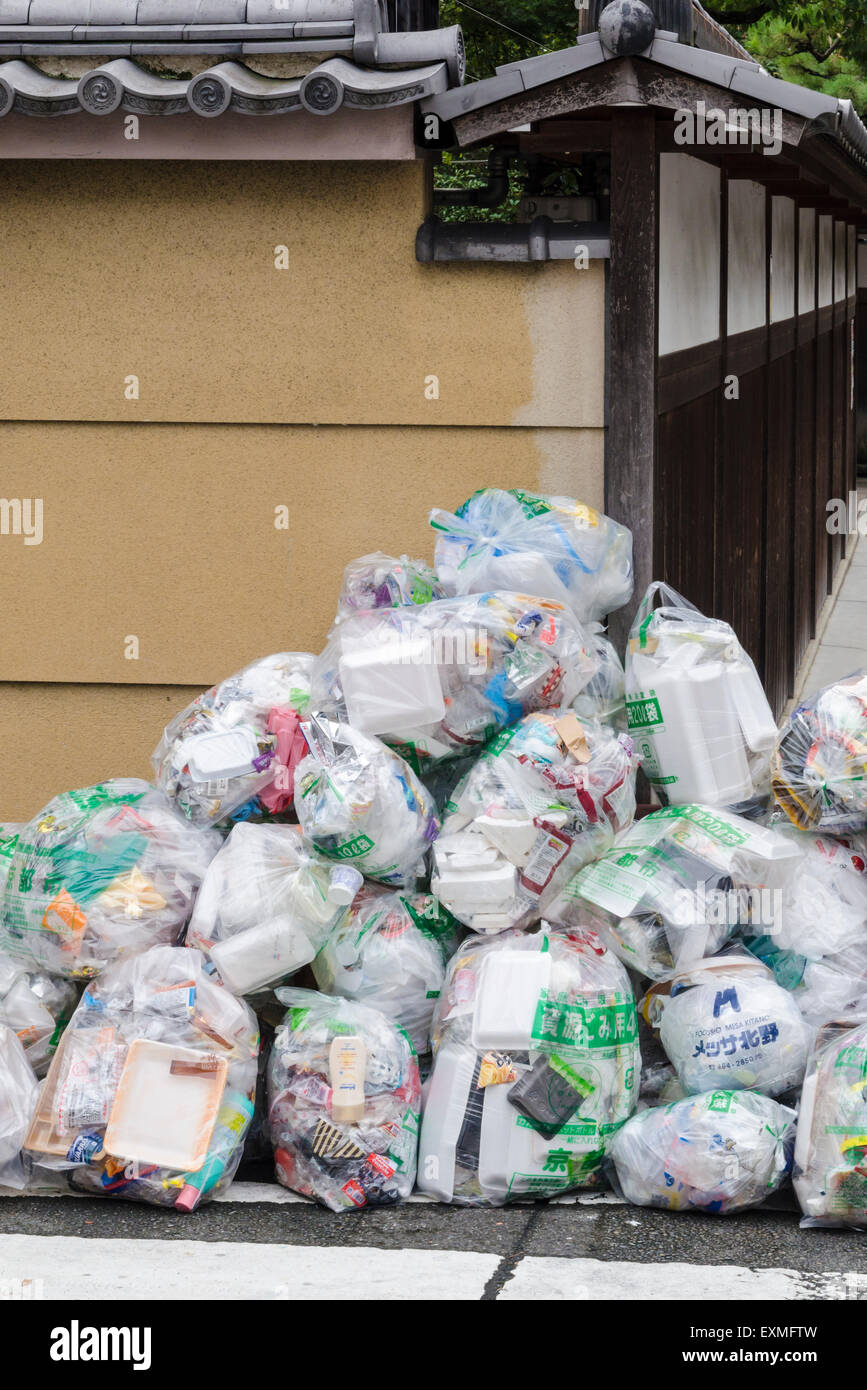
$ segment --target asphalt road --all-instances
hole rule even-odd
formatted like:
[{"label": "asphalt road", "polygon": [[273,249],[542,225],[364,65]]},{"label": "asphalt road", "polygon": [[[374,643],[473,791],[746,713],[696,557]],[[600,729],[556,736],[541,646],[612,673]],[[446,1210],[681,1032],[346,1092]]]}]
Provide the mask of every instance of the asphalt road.
[{"label": "asphalt road", "polygon": [[[785,1193],[774,1207],[725,1218],[639,1209],[624,1205],[611,1194],[588,1194],[577,1200],[518,1205],[503,1209],[468,1209],[415,1200],[398,1207],[339,1216],[284,1194],[276,1185],[240,1181],[221,1199],[189,1216],[142,1205],[78,1197],[0,1198],[0,1277],[68,1281],[81,1269],[81,1296],[101,1297],[101,1262],[120,1259],[154,1287],[151,1297],[171,1297],[169,1272],[181,1268],[217,1282],[209,1297],[240,1297],[231,1279],[232,1253],[242,1268],[247,1255],[261,1276],[260,1296],[285,1297],[299,1279],[307,1297],[314,1297],[319,1267],[325,1280],[334,1256],[356,1251],[377,1274],[370,1297],[407,1298],[406,1279],[424,1281],[448,1271],[440,1296],[488,1301],[506,1297],[602,1298],[606,1288],[629,1288],[634,1298],[677,1297],[836,1299],[867,1297],[867,1249],[862,1235],[848,1231],[804,1230]],[[216,1271],[211,1255],[228,1250],[230,1259]]]}]

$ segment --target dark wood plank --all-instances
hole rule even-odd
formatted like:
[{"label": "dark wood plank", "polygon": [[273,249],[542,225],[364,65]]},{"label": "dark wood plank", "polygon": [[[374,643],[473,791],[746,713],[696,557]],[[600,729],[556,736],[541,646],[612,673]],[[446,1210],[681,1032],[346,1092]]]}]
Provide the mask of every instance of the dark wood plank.
[{"label": "dark wood plank", "polygon": [[[636,602],[655,575],[655,449],[657,339],[657,215],[658,188],[654,114],[643,110],[625,109],[612,112],[611,151],[611,254],[609,280],[608,420],[606,439],[606,511],[633,531]],[[624,642],[632,612],[627,608],[612,617],[611,631],[614,642]]]}]

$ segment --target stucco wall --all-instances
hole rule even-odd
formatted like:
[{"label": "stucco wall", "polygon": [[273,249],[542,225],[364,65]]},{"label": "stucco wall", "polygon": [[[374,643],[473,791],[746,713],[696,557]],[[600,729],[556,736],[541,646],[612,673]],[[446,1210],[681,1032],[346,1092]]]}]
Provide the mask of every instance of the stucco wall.
[{"label": "stucco wall", "polygon": [[[43,541],[0,533],[0,572],[5,600],[0,645],[0,820],[31,816],[54,791],[114,774],[143,772],[166,718],[194,692],[269,649],[320,647],[332,617],[344,563],[373,548],[431,556],[430,505],[454,506],[485,483],[570,492],[597,506],[603,502],[604,275],[602,266],[419,266],[414,259],[414,234],[426,208],[422,164],[161,163],[14,161],[1,166],[0,234],[5,270],[0,326],[6,344],[0,406],[3,497],[43,499]],[[274,269],[277,246],[287,246],[289,270]],[[288,507],[289,529],[275,528],[275,508]],[[439,399],[424,394],[429,377],[438,377]],[[128,377],[138,378],[138,398],[129,398]],[[129,659],[129,637],[138,638],[138,659]]]}]

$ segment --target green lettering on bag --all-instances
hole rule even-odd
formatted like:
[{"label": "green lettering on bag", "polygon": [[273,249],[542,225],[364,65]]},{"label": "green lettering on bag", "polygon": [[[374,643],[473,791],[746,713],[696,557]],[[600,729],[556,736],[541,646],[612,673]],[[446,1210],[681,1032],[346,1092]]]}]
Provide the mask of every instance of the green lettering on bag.
[{"label": "green lettering on bag", "polygon": [[640,730],[664,724],[658,697],[642,697],[635,700],[626,700],[627,721],[629,730]]},{"label": "green lettering on bag", "polygon": [[368,835],[361,834],[339,845],[334,850],[329,851],[330,857],[341,859],[352,859],[357,858],[369,852],[374,846],[374,842]]}]

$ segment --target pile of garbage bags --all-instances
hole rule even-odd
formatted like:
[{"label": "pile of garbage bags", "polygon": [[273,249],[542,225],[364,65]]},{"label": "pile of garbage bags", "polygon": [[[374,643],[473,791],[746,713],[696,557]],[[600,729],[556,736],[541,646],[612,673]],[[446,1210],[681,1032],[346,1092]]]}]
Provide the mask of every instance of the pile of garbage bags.
[{"label": "pile of garbage bags", "polygon": [[0,1187],[63,1189],[189,1211],[224,1190],[244,1160],[272,1156],[277,1182],[339,1213],[395,1204],[417,1189],[440,1202],[492,1207],[610,1185],[632,1204],[723,1216],[768,1200],[798,1202],[806,1224],[867,1226],[867,671],[810,695],[779,731],[752,661],[731,625],[656,581],[641,598],[624,652],[616,650],[602,624],[633,597],[630,532],[580,500],[485,487],[454,510],[433,510],[434,562],[376,551],[348,563],[323,651],[269,654],[221,680],[171,719],[153,755],[154,784],[127,777],[57,794],[27,825],[0,825]]}]

